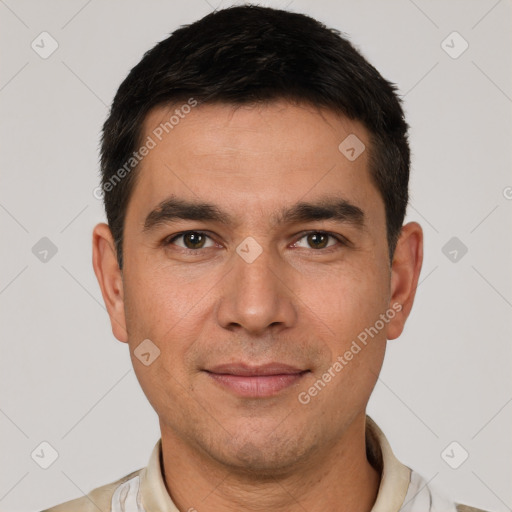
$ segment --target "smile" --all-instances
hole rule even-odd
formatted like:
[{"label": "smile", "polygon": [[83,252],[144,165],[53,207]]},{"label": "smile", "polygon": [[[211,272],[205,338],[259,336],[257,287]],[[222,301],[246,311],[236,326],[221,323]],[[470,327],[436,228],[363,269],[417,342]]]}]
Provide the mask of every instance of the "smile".
[{"label": "smile", "polygon": [[243,364],[237,364],[221,365],[205,371],[217,384],[237,395],[243,397],[261,398],[274,396],[283,390],[299,382],[309,370],[302,370],[292,366],[275,363],[261,366],[253,367]]}]

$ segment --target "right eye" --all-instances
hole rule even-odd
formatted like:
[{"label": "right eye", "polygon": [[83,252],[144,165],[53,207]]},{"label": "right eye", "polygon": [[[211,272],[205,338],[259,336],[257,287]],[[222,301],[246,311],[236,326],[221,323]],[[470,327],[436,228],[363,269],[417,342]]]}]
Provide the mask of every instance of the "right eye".
[{"label": "right eye", "polygon": [[[164,242],[165,246],[171,245],[175,245],[189,251],[197,252],[198,249],[208,248],[213,246],[213,240],[212,245],[205,247],[204,242],[205,244],[206,239],[211,239],[207,234],[201,231],[187,231],[185,232],[179,233],[166,238]],[[182,244],[175,244],[175,240],[182,239]]]}]

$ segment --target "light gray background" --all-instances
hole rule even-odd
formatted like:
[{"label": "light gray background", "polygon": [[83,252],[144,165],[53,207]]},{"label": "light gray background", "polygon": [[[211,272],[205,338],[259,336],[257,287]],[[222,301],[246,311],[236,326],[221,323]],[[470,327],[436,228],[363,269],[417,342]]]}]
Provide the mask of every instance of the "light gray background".
[{"label": "light gray background", "polygon": [[[159,435],[156,415],[147,402],[132,371],[127,347],[114,339],[91,264],[91,234],[94,224],[104,219],[102,205],[91,193],[98,184],[98,135],[118,85],[146,51],[180,25],[192,22],[216,8],[229,5],[218,0],[162,1],[28,1],[0,0],[0,68],[1,164],[0,216],[1,230],[0,304],[2,337],[0,426],[1,438],[0,509],[11,512],[37,510],[78,496],[144,466]],[[398,458],[457,500],[501,512],[512,508],[511,264],[512,199],[511,152],[511,2],[506,0],[454,1],[289,1],[265,3],[310,14],[346,33],[385,77],[399,84],[411,130],[413,168],[408,219],[422,223],[426,241],[425,260],[415,306],[403,336],[389,343],[385,364],[368,411],[386,433]],[[29,455],[44,440],[60,454],[56,462],[44,471]],[[457,469],[450,468],[440,454],[454,440],[469,452],[469,458]],[[469,48],[455,60],[446,53],[440,43],[455,30],[469,43]],[[42,31],[48,31],[60,47],[44,60],[30,46]],[[33,246],[44,236],[55,244],[59,251],[44,264],[32,253]],[[469,250],[455,263],[442,253],[442,248],[455,235]],[[447,43],[459,50],[461,40]]]}]

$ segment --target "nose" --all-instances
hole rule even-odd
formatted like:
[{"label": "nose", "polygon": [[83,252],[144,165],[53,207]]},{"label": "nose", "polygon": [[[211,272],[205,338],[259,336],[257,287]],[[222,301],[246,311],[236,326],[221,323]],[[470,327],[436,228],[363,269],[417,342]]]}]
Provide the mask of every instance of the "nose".
[{"label": "nose", "polygon": [[252,261],[244,258],[237,253],[233,255],[235,265],[222,282],[220,302],[217,309],[217,321],[223,328],[232,330],[238,328],[255,335],[261,334],[270,328],[276,331],[292,326],[297,320],[297,311],[294,303],[293,280],[292,269],[284,269],[284,263],[279,261],[278,255],[273,255],[269,248],[264,248],[257,258]]}]

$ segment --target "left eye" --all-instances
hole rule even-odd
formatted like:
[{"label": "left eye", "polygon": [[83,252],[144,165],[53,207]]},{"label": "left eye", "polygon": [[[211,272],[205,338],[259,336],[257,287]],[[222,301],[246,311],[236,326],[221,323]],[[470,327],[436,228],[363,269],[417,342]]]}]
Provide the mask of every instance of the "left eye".
[{"label": "left eye", "polygon": [[341,239],[329,233],[320,231],[316,231],[307,233],[299,239],[299,241],[295,242],[294,246],[298,244],[300,240],[305,239],[309,246],[315,249],[324,249],[336,245],[336,243],[329,245],[327,245],[329,237],[330,238],[339,243],[343,243]]}]

